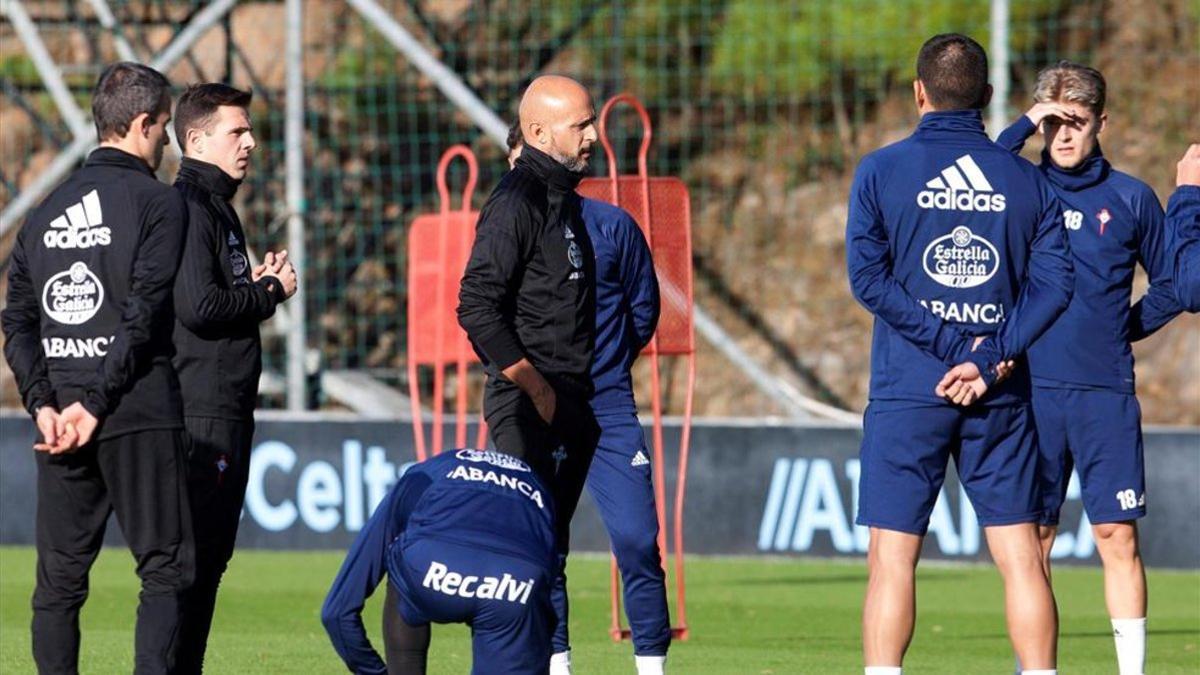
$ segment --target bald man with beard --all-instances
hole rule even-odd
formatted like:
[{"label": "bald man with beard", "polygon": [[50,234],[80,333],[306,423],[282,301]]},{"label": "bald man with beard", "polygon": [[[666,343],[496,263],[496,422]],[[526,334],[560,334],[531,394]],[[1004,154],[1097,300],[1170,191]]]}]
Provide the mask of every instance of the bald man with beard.
[{"label": "bald man with beard", "polygon": [[487,372],[483,407],[493,443],[500,452],[525,460],[549,485],[556,507],[556,550],[558,558],[555,613],[566,616],[565,571],[570,522],[577,505],[601,432],[589,404],[593,386],[590,374],[595,338],[595,254],[582,217],[582,200],[575,190],[583,176],[597,135],[595,109],[586,88],[568,77],[542,76],[533,81],[522,98],[519,113],[525,149],[511,171],[502,178],[481,211],[474,244],[461,284],[457,316]]}]

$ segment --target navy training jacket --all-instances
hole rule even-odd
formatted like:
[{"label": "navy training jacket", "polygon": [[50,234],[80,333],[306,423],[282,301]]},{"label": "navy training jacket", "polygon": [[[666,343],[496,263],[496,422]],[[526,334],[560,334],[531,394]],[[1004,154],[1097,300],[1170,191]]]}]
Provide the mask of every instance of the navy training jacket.
[{"label": "navy training jacket", "polygon": [[[846,235],[848,273],[853,294],[874,316],[870,400],[899,400],[951,405],[934,394],[934,387],[950,366],[970,360],[992,381],[995,363],[1022,355],[1067,305],[1073,290],[1073,268],[1062,228],[1059,201],[1036,167],[988,140],[978,110],[925,113],[912,136],[863,157],[851,188]],[[983,401],[987,405],[1011,405],[1027,400],[1030,384],[1028,369],[1020,366],[1009,380],[991,390]],[[987,337],[973,352],[975,336]]]},{"label": "navy training jacket", "polygon": [[[1029,364],[1036,387],[1101,389],[1134,394],[1134,357],[1130,342],[1148,337],[1181,312],[1171,281],[1170,242],[1161,205],[1152,189],[1142,181],[1114,169],[1097,146],[1093,154],[1072,171],[1055,167],[1044,150],[1039,167],[1062,203],[1064,231],[1069,241],[1075,269],[1075,289],[1071,302],[1063,314],[1029,350]],[[1037,127],[1024,115],[998,136],[997,144],[1017,154]],[[1135,306],[1130,305],[1134,273],[1138,263],[1147,271],[1151,286]]]}]

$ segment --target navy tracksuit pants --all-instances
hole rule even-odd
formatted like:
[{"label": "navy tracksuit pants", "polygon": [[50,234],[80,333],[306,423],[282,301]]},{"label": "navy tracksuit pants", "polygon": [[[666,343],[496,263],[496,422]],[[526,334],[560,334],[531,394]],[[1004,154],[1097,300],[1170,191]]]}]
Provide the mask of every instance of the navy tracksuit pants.
[{"label": "navy tracksuit pants", "polygon": [[[640,423],[634,412],[608,413],[598,411],[596,417],[602,435],[585,481],[609,534],[623,581],[626,613],[632,631],[635,654],[646,656],[666,655],[671,637],[664,574],[657,542],[659,530],[655,507],[650,458]],[[551,593],[558,620],[553,642],[554,652],[567,651],[568,647],[566,576],[561,574]]]}]

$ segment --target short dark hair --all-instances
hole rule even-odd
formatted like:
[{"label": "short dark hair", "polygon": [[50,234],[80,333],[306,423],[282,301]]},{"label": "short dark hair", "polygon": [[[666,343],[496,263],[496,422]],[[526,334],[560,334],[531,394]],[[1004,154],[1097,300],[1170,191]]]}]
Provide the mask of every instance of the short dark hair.
[{"label": "short dark hair", "polygon": [[519,119],[511,124],[508,131],[506,142],[509,154],[524,143],[523,134]]},{"label": "short dark hair", "polygon": [[214,120],[215,115],[221,106],[231,106],[247,109],[252,101],[252,92],[240,90],[222,83],[207,83],[189,86],[180,97],[176,106],[174,123],[177,139],[182,150],[186,151],[186,134],[189,129],[198,128],[209,131]]},{"label": "short dark hair", "polygon": [[986,52],[976,41],[967,36],[955,33],[935,35],[924,43],[918,55],[916,66],[918,79],[922,82],[930,103],[937,109],[945,110],[966,109],[981,109],[986,105],[988,97],[988,64]]},{"label": "short dark hair", "polygon": [[132,123],[139,115],[145,114],[154,117],[170,109],[170,83],[164,75],[150,67],[132,62],[119,62],[109,66],[101,73],[93,94],[92,113],[99,140],[103,141],[114,137],[123,138],[128,134]]}]

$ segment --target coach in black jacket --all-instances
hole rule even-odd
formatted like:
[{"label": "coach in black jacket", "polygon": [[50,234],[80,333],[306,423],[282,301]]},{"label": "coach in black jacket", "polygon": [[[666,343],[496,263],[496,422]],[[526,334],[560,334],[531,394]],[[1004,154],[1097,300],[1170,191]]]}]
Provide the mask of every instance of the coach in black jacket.
[{"label": "coach in black jacket", "polygon": [[170,116],[170,84],[160,73],[139,64],[117,63],[101,73],[91,108],[102,146],[30,214],[19,233],[11,257],[7,303],[2,319],[6,354],[26,407],[36,420],[41,438],[37,446],[37,576],[33,598],[32,649],[39,673],[77,673],[80,640],[78,614],[88,594],[88,572],[101,546],[108,515],[114,512],[136,560],[142,586],[136,626],[136,673],[165,673],[170,666],[179,624],[180,592],[192,582],[194,555],[184,483],[184,437],[179,383],[171,363],[171,293],[186,226],[182,198],[155,178]]},{"label": "coach in black jacket", "polygon": [[533,81],[523,97],[519,111],[526,149],[496,187],[481,212],[474,244],[461,284],[458,317],[488,373],[483,408],[493,441],[500,451],[523,458],[549,482],[555,498],[560,557],[564,560],[570,524],[600,433],[588,402],[592,389],[590,375],[595,326],[594,252],[582,219],[580,196],[575,192],[596,139],[595,112],[588,92],[578,83],[565,77],[545,76]]},{"label": "coach in black jacket", "polygon": [[183,388],[183,408],[189,439],[188,486],[197,550],[196,582],[186,596],[176,673],[201,673],[219,583],[233,552],[247,482],[261,359],[260,323],[273,315],[277,306],[296,291],[296,274],[285,255],[266,254],[266,264],[251,270],[242,224],[230,203],[247,171],[255,144],[248,112],[251,94],[218,83],[189,87],[176,104],[176,134],[185,154],[174,186],[187,203],[189,229],[175,289],[175,363]]}]

